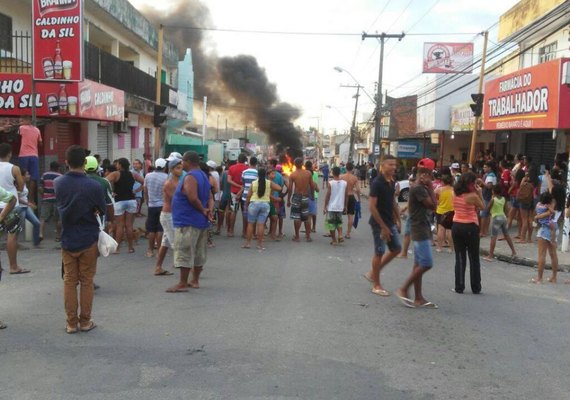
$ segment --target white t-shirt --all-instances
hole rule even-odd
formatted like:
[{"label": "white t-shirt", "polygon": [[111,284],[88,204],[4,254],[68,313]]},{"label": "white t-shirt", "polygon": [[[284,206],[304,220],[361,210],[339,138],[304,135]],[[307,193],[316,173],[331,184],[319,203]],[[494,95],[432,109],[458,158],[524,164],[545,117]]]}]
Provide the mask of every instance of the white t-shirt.
[{"label": "white t-shirt", "polygon": [[347,182],[343,180],[330,180],[329,183],[331,187],[331,192],[328,207],[328,212],[343,212],[345,204],[345,195],[347,186]]},{"label": "white t-shirt", "polygon": [[214,196],[214,200],[218,202],[221,198],[222,194],[221,190],[223,189],[220,186],[220,177],[218,172],[214,170],[212,171],[210,171],[211,176],[214,178],[217,184],[218,191],[217,192]]}]

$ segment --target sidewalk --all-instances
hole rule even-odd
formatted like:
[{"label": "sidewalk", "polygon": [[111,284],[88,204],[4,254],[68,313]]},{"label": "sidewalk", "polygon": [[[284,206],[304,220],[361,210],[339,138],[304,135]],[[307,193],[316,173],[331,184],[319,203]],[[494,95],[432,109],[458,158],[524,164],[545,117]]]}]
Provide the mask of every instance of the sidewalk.
[{"label": "sidewalk", "polygon": [[[494,253],[496,259],[507,263],[535,268],[537,267],[537,256],[536,229],[533,235],[533,242],[529,244],[519,244],[515,243],[515,249],[517,253],[517,257],[512,258],[510,249],[506,241],[497,241]],[[559,265],[558,270],[564,272],[570,272],[570,252],[564,252],[560,251],[560,244],[559,242],[558,253]],[[489,254],[490,241],[490,237],[481,238],[480,245],[480,253],[485,256]],[[517,235],[517,231],[516,221],[510,231],[511,238]],[[364,199],[368,199],[369,188],[365,188],[360,190]],[[550,259],[548,255],[545,269],[551,269]]]}]

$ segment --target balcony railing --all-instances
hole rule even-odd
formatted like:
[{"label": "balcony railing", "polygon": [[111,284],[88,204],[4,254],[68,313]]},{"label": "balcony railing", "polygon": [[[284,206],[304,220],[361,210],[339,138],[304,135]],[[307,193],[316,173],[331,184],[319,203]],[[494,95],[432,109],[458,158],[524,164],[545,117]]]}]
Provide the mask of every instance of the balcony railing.
[{"label": "balcony railing", "polygon": [[[156,98],[156,81],[154,77],[140,70],[129,63],[121,60],[86,41],[84,47],[84,60],[85,78],[122,90],[128,93],[154,102]],[[31,36],[28,32],[16,32],[4,40],[0,40],[0,44],[10,40],[12,44],[10,51],[6,49],[0,49],[0,73],[31,73],[32,59]],[[174,87],[161,83],[161,104],[175,107],[177,105],[169,102],[169,91],[177,92]]]}]

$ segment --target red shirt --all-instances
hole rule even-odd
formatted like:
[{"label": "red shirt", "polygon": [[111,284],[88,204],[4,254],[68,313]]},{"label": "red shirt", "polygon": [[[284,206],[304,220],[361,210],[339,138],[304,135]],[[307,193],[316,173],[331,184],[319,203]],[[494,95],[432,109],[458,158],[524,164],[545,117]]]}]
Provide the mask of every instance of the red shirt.
[{"label": "red shirt", "polygon": [[[244,171],[249,168],[246,164],[242,163],[237,163],[229,168],[228,171],[228,175],[231,176],[233,182],[238,183],[236,184],[242,185],[243,183],[241,178],[242,176],[243,171]],[[231,193],[236,194],[241,190],[237,187],[231,185]]]},{"label": "red shirt", "polygon": [[19,133],[21,136],[21,144],[20,148],[19,157],[24,157],[33,156],[38,157],[38,144],[41,139],[41,135],[39,129],[32,125],[22,125],[19,129]]}]

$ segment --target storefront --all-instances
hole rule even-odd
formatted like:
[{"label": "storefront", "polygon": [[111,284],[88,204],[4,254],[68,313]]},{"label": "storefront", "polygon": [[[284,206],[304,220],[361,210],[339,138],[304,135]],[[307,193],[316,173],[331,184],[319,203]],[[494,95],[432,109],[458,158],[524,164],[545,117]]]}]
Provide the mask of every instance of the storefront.
[{"label": "storefront", "polygon": [[[36,82],[36,94],[32,97],[32,82],[30,74],[0,74],[0,117],[7,117],[15,120],[32,115],[32,106],[35,102],[35,110],[43,140],[43,147],[40,151],[40,169],[45,169],[50,162],[56,160],[63,163],[65,158],[65,151],[70,145],[78,144],[90,149],[96,154],[100,149],[102,154],[110,147],[109,132],[113,132],[114,124],[124,121],[124,92],[114,88],[91,81],[55,83],[47,82]],[[18,137],[13,142],[15,157],[19,150]]]},{"label": "storefront", "polygon": [[557,153],[567,152],[567,134],[570,129],[570,81],[569,72],[570,58],[555,60],[520,70],[516,72],[488,82],[485,87],[484,129],[508,136],[507,143],[510,153],[522,153],[532,158],[532,162],[538,165],[551,165]]}]

